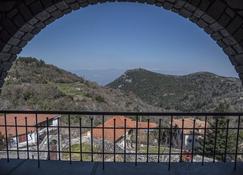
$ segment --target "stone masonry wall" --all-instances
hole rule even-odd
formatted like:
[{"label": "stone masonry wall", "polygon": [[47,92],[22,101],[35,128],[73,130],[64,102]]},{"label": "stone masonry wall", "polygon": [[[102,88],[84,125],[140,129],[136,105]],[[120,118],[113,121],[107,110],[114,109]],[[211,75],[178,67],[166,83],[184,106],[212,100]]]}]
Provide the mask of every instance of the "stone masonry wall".
[{"label": "stone masonry wall", "polygon": [[[113,2],[116,0],[105,1],[107,0],[7,0],[3,1],[0,1],[0,87],[3,85],[4,79],[13,62],[26,44],[38,33],[46,26],[62,16],[80,8],[99,3],[109,2]],[[229,57],[232,64],[234,66],[240,77],[243,81],[243,0],[136,0],[127,0],[130,2],[135,2],[153,5],[172,11],[190,20],[195,23],[211,36]],[[125,0],[117,0],[120,1],[127,1]]]}]

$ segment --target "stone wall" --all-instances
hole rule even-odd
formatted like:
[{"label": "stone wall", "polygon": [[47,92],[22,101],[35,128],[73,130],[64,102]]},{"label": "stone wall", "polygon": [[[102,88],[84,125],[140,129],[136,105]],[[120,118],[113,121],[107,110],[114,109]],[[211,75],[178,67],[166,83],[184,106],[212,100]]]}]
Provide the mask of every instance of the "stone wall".
[{"label": "stone wall", "polygon": [[[5,0],[0,2],[0,87],[1,87],[7,74],[7,73],[16,57],[16,56],[29,41],[46,26],[62,16],[80,8],[99,3],[109,2],[104,0],[8,0],[10,1]],[[243,4],[243,0],[136,0],[117,0],[120,1],[126,1],[142,3],[153,5],[173,11],[195,23],[211,36],[229,57],[232,64],[234,66],[240,77],[243,81]],[[109,1],[113,2],[116,0],[111,0]]]}]

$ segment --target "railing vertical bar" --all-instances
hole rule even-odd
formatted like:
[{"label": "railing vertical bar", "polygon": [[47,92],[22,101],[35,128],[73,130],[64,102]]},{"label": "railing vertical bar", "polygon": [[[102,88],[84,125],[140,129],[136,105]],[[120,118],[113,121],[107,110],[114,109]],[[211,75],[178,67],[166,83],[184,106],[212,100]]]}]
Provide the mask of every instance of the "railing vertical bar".
[{"label": "railing vertical bar", "polygon": [[170,116],[171,120],[170,131],[170,141],[169,154],[169,160],[168,169],[170,172],[171,164],[171,153],[172,143],[172,139],[173,125],[173,116],[172,115]]},{"label": "railing vertical bar", "polygon": [[17,152],[17,159],[19,159],[19,143],[18,130],[17,125],[18,127],[17,122],[17,118],[15,115],[15,126],[16,138]]},{"label": "railing vertical bar", "polygon": [[37,140],[37,150],[38,164],[38,168],[40,168],[40,160],[39,147],[39,137],[38,124],[38,115],[39,114],[35,113],[36,127],[36,134],[37,138],[36,136]]},{"label": "railing vertical bar", "polygon": [[61,148],[60,135],[60,118],[57,118],[58,123],[57,124],[58,140],[58,155],[60,161],[61,159]]},{"label": "railing vertical bar", "polygon": [[194,118],[193,123],[193,132],[192,145],[192,149],[191,156],[192,154],[191,163],[193,163],[194,153],[194,149],[195,135],[195,125],[196,121]]},{"label": "railing vertical bar", "polygon": [[215,132],[214,143],[213,156],[213,163],[215,163],[216,155],[217,144],[217,140],[218,126],[218,119],[216,119]]},{"label": "railing vertical bar", "polygon": [[93,162],[94,161],[93,156],[93,117],[91,117],[91,162]]},{"label": "railing vertical bar", "polygon": [[148,164],[149,160],[149,131],[150,127],[149,129],[150,121],[148,118],[147,123],[147,146],[146,155],[147,153],[146,157],[146,161]]},{"label": "railing vertical bar", "polygon": [[68,136],[69,142],[69,163],[72,164],[72,153],[71,155],[72,150],[71,147],[72,149],[71,145],[72,147],[71,142],[71,127],[70,129],[71,121],[71,117],[69,113],[68,115],[68,130],[69,138]]},{"label": "railing vertical bar", "polygon": [[49,135],[49,120],[47,116],[46,121],[47,135],[47,140],[48,154],[48,160],[50,160],[50,148]]},{"label": "railing vertical bar", "polygon": [[161,119],[159,119],[159,128],[158,141],[158,156],[157,160],[158,158],[158,164],[160,161],[160,153],[161,149],[160,151],[161,137]]},{"label": "railing vertical bar", "polygon": [[224,157],[224,162],[226,162],[227,154],[228,140],[229,126],[229,119],[227,120],[226,133],[225,144]]},{"label": "railing vertical bar", "polygon": [[79,129],[80,133],[80,161],[82,162],[83,161],[82,152],[82,119],[80,116],[79,121],[79,127],[80,131]]},{"label": "railing vertical bar", "polygon": [[241,115],[239,115],[238,117],[238,121],[237,134],[236,142],[236,146],[235,150],[236,148],[235,153],[235,157],[234,166],[234,170],[236,170],[237,166],[237,158],[238,154],[237,156],[238,152],[239,138],[239,132],[240,128],[239,130],[240,126],[240,121],[241,123],[240,119],[241,121]]},{"label": "railing vertical bar", "polygon": [[127,145],[126,140],[126,131],[127,133],[126,129],[127,130],[126,126],[126,122],[127,122],[125,118],[124,120],[124,164],[126,161],[126,143]]},{"label": "railing vertical bar", "polygon": [[180,157],[180,162],[182,162],[183,151],[184,137],[184,117],[182,120],[181,136],[181,144]]},{"label": "railing vertical bar", "polygon": [[104,153],[104,136],[105,138],[104,133],[104,127],[105,123],[104,119],[104,115],[102,115],[102,165],[103,171],[105,167],[104,164],[105,160]]},{"label": "railing vertical bar", "polygon": [[27,117],[25,117],[25,127],[26,137],[27,151],[27,159],[29,159],[29,148],[28,135],[28,128],[27,124],[28,126],[27,121]]},{"label": "railing vertical bar", "polygon": [[114,130],[113,134],[114,138],[113,136],[113,161],[116,162],[116,142],[115,144],[116,138],[116,120],[115,117],[113,121],[114,123],[114,127],[113,132]]},{"label": "railing vertical bar", "polygon": [[8,142],[9,144],[8,140],[8,136],[7,123],[7,116],[6,112],[4,112],[4,116],[5,128],[5,135],[6,147],[7,161],[8,163],[10,159],[9,158],[9,149],[8,146],[9,148]]},{"label": "railing vertical bar", "polygon": [[135,166],[137,166],[137,160],[138,146],[138,115],[136,115],[136,134],[135,141],[136,139],[135,148]]},{"label": "railing vertical bar", "polygon": [[207,123],[208,118],[206,115],[205,117],[204,131],[204,132],[203,136],[204,134],[203,139],[203,147],[202,160],[202,165],[204,165],[205,150],[206,140],[207,125]]}]

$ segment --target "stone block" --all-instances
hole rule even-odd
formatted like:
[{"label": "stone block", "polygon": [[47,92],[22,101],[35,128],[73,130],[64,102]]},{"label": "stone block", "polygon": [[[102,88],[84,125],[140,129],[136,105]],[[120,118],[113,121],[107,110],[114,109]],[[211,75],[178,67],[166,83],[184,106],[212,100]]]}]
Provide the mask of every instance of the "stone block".
[{"label": "stone block", "polygon": [[242,25],[243,21],[241,17],[237,16],[235,18],[234,17],[232,21],[230,21],[230,22],[228,26],[227,25],[227,30],[231,33],[233,33]]},{"label": "stone block", "polygon": [[19,44],[20,40],[21,39],[19,39],[12,37],[8,42],[9,45],[16,46]]},{"label": "stone block", "polygon": [[197,23],[199,27],[200,26],[202,28],[204,28],[208,26],[208,25],[204,20],[200,19]]},{"label": "stone block", "polygon": [[236,54],[235,50],[231,47],[227,47],[223,49],[226,54],[232,56],[236,55]]},{"label": "stone block", "polygon": [[179,13],[181,15],[186,18],[188,18],[192,16],[192,12],[189,11],[183,8],[182,8]]},{"label": "stone block", "polygon": [[212,1],[213,3],[212,2],[209,8],[208,8],[206,13],[210,15],[208,16],[210,16],[216,20],[223,14],[225,9],[226,9],[226,5],[223,1],[219,0],[214,0],[216,1]]},{"label": "stone block", "polygon": [[37,15],[36,14],[36,18],[43,22],[51,16],[49,13],[50,12],[44,11],[42,12]]},{"label": "stone block", "polygon": [[225,37],[227,38],[223,38],[224,43],[225,43],[230,46],[230,45],[234,45],[238,43],[237,42],[234,38],[230,37]]},{"label": "stone block", "polygon": [[237,44],[233,46],[234,50],[236,50],[237,54],[242,54],[243,53],[243,49],[241,45]]},{"label": "stone block", "polygon": [[218,23],[216,22],[212,24],[211,23],[210,28],[214,31],[218,31],[223,29],[223,27]]},{"label": "stone block", "polygon": [[200,17],[208,24],[211,24],[215,22],[215,20],[211,17],[205,14]]}]

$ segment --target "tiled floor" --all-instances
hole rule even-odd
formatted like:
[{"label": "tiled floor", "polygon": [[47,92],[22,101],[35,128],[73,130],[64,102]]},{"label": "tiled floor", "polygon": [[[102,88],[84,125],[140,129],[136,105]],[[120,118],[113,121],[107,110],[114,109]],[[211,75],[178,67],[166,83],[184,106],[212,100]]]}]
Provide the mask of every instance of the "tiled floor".
[{"label": "tiled floor", "polygon": [[243,163],[239,163],[235,172],[233,168],[235,164],[229,163],[208,163],[203,166],[199,163],[172,163],[170,172],[168,169],[168,164],[164,163],[156,164],[158,163],[140,163],[136,166],[132,163],[106,163],[104,171],[102,168],[102,163],[74,162],[70,165],[69,162],[61,161],[40,161],[40,168],[38,168],[36,160],[11,160],[8,162],[5,160],[0,160],[0,174],[3,175],[60,175],[243,175]]}]

